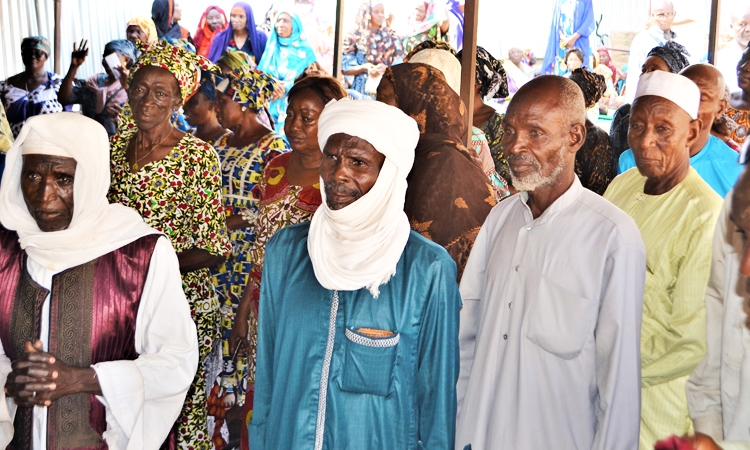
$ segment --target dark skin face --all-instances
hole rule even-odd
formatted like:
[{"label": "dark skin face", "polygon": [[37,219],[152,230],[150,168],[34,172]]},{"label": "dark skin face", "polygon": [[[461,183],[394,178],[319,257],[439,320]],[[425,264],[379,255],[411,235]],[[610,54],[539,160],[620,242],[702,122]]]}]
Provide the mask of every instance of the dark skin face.
[{"label": "dark skin face", "polygon": [[293,30],[293,26],[292,19],[290,15],[282,12],[279,16],[276,22],[275,28],[279,37],[283,38],[287,38],[291,36]]},{"label": "dark skin face", "polygon": [[387,78],[383,77],[380,82],[377,89],[376,94],[376,100],[394,107],[398,107],[396,99],[396,95],[395,88],[394,84]]},{"label": "dark skin face", "polygon": [[516,65],[519,65],[523,57],[523,52],[521,49],[517,48],[511,48],[509,51],[509,58],[511,62]]},{"label": "dark skin face", "polygon": [[284,127],[285,132],[288,141],[295,152],[299,152],[307,154],[316,154],[320,152],[317,136],[318,134],[318,120],[325,106],[322,100],[309,88],[297,93],[289,100],[289,104],[287,108],[287,116]]},{"label": "dark skin face", "polygon": [[206,22],[209,26],[212,31],[215,31],[220,28],[224,25],[224,18],[220,12],[214,8],[209,11],[206,16]]},{"label": "dark skin face", "polygon": [[73,217],[74,207],[74,182],[77,163],[73,158],[34,154],[23,156],[23,162],[21,176],[21,189],[23,197],[29,212],[36,222],[40,230],[44,232],[52,232],[67,229]]},{"label": "dark skin face", "polygon": [[700,119],[692,120],[687,113],[669,100],[655,96],[644,96],[635,100],[632,107],[628,137],[628,141],[633,151],[638,169],[642,175],[648,178],[645,189],[646,193],[652,195],[659,195],[667,192],[684,179],[689,168],[689,148],[698,137],[701,126]]},{"label": "dark skin face", "polygon": [[737,67],[738,86],[745,92],[750,92],[750,50],[745,50],[742,55]]},{"label": "dark skin face", "polygon": [[174,111],[180,107],[182,102],[176,78],[167,70],[159,67],[151,66],[146,66],[137,71],[128,91],[129,101],[138,127],[143,130],[149,130],[168,121]]},{"label": "dark skin face", "polygon": [[39,72],[44,70],[44,66],[49,56],[44,51],[37,49],[26,49],[22,51],[22,61],[27,71],[34,72]]},{"label": "dark skin face", "polygon": [[372,7],[371,12],[371,28],[379,28],[383,26],[385,22],[385,10],[383,4],[377,4]]},{"label": "dark skin face", "polygon": [[233,30],[245,30],[247,25],[247,18],[245,10],[241,6],[237,6],[232,9],[230,16],[230,22]]},{"label": "dark skin face", "polygon": [[217,118],[221,126],[234,132],[236,132],[238,127],[244,123],[244,115],[249,113],[256,114],[249,110],[242,111],[242,105],[238,104],[222,93],[217,93],[217,102],[218,106],[217,113]]},{"label": "dark skin face", "polygon": [[184,106],[184,114],[187,121],[191,126],[196,127],[203,125],[211,120],[214,109],[214,104],[201,92],[199,91],[189,99]]},{"label": "dark skin face", "polygon": [[377,180],[381,168],[385,160],[385,156],[375,150],[373,146],[365,140],[345,134],[341,133],[330,136],[323,150],[323,160],[320,167],[320,173],[325,185],[326,203],[331,210],[339,210],[351,204],[369,192]]},{"label": "dark skin face", "polygon": [[721,74],[718,70],[708,65],[698,64],[687,68],[681,73],[697,85],[701,94],[698,116],[702,123],[701,134],[701,140],[708,138],[712,125],[717,117],[722,115],[727,105],[727,101],[723,99],[724,91],[724,85]]},{"label": "dark skin face", "polygon": [[131,25],[127,27],[126,35],[128,40],[134,44],[139,41],[143,43],[147,43],[148,39],[146,33],[137,25]]},{"label": "dark skin face", "polygon": [[665,61],[661,57],[655,56],[649,56],[642,67],[642,74],[648,73],[656,71],[660,71],[671,72],[669,67]]}]

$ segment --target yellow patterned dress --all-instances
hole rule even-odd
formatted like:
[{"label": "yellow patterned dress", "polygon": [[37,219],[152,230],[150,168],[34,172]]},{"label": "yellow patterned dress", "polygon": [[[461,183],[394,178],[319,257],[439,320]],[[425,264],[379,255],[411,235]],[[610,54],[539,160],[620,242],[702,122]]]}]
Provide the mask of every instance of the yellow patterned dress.
[{"label": "yellow patterned dress", "polygon": [[[251,267],[246,255],[255,238],[255,228],[229,230],[229,236],[232,246],[231,254],[227,262],[214,271],[214,284],[217,288],[220,303],[223,365],[221,379],[221,389],[215,392],[217,396],[234,395],[234,401],[240,405],[245,403],[247,360],[243,357],[233,358],[229,351],[229,343],[227,339],[232,328],[238,305],[248,281]],[[216,148],[221,164],[224,203],[227,216],[238,214],[244,209],[256,214],[258,210],[258,200],[253,195],[253,191],[261,179],[268,162],[277,156],[290,151],[290,147],[283,138],[274,132],[270,132],[257,142],[245,148],[232,147],[228,143],[230,136],[225,136],[217,143]]]},{"label": "yellow patterned dress", "polygon": [[[126,158],[127,143],[135,136],[135,129],[130,129],[112,136],[111,167],[112,182],[108,196],[110,201],[134,208],[142,215],[147,224],[167,235],[178,254],[193,248],[203,249],[214,255],[226,256],[230,250],[221,191],[221,175],[217,156],[212,147],[194,136],[186,134],[168,156],[161,160],[147,164],[132,174]],[[183,286],[197,329],[200,356],[197,374],[187,396],[177,427],[178,447],[182,449],[211,449],[207,420],[207,371],[212,355],[218,350],[219,336],[219,303],[208,268],[182,274]]]}]

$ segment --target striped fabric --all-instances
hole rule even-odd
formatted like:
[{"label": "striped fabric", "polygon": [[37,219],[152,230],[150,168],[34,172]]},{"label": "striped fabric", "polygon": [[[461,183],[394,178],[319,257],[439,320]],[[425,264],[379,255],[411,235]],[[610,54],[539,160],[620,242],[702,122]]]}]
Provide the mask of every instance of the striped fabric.
[{"label": "striped fabric", "polygon": [[616,178],[603,196],[632,216],[638,226],[647,250],[647,273],[644,300],[641,342],[642,398],[640,449],[652,449],[655,442],[672,434],[681,435],[692,431],[684,385],[689,375],[702,358],[705,351],[705,307],[704,296],[710,269],[713,232],[723,201],[692,168],[681,183],[663,195],[656,196],[644,194],[645,178],[634,168]]}]

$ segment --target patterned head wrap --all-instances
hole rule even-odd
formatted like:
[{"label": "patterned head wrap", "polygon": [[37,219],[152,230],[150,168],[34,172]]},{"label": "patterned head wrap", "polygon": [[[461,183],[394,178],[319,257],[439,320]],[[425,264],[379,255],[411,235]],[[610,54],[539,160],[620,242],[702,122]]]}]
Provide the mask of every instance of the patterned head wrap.
[{"label": "patterned head wrap", "polygon": [[42,36],[30,36],[22,40],[21,47],[21,51],[28,50],[40,50],[46,53],[48,57],[51,53],[51,48],[50,43],[48,39]]},{"label": "patterned head wrap", "polygon": [[594,107],[606,90],[606,82],[605,77],[596,73],[590,71],[585,67],[573,70],[569,78],[579,86],[583,92],[585,103],[587,109]]},{"label": "patterned head wrap", "polygon": [[147,44],[142,46],[142,53],[138,59],[131,73],[131,81],[138,70],[146,66],[156,66],[167,70],[173,74],[177,80],[183,102],[187,101],[198,89],[201,76],[201,70],[211,70],[214,66],[205,58],[181,48],[172,45],[166,42],[159,42],[151,46]]},{"label": "patterned head wrap", "polygon": [[227,66],[233,71],[239,70],[244,67],[255,68],[255,64],[251,56],[245,52],[239,51],[229,50],[225,52],[217,62],[217,64],[222,64]]},{"label": "patterned head wrap", "polygon": [[156,44],[158,40],[158,36],[157,32],[156,27],[153,21],[150,17],[142,16],[138,16],[133,18],[128,22],[127,27],[134,26],[138,26],[143,32],[147,37],[147,44]]},{"label": "patterned head wrap", "polygon": [[[476,67],[475,79],[480,88],[480,95],[484,98],[506,98],[509,94],[507,76],[501,62],[493,57],[490,53],[481,46],[477,46]],[[459,60],[462,60],[462,50],[456,55]]]},{"label": "patterned head wrap", "polygon": [[687,58],[690,54],[685,47],[673,41],[669,41],[663,46],[659,46],[652,48],[646,57],[656,56],[664,60],[672,73],[678,73],[690,64]]},{"label": "patterned head wrap", "polygon": [[216,90],[223,93],[235,102],[248,108],[258,113],[267,106],[268,102],[277,86],[277,82],[274,78],[267,74],[247,67],[244,67],[229,74],[227,78],[221,79],[217,76]]},{"label": "patterned head wrap", "polygon": [[189,40],[180,38],[174,38],[166,37],[162,39],[171,45],[182,49],[191,53],[198,53],[195,47]]},{"label": "patterned head wrap", "polygon": [[127,40],[114,40],[107,43],[104,48],[103,54],[106,55],[114,53],[130,58],[131,62],[131,66],[135,62],[137,57],[136,54],[138,51],[134,44]]}]

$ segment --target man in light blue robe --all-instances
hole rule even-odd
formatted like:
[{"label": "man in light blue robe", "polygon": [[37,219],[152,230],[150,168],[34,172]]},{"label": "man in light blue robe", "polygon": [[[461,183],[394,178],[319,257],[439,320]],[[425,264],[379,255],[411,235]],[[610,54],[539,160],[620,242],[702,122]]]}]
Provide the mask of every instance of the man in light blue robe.
[{"label": "man in light blue robe", "polygon": [[324,156],[320,171],[323,202],[310,223],[285,228],[274,235],[267,246],[261,286],[253,418],[249,426],[251,449],[450,449],[454,445],[458,365],[458,321],[460,304],[455,263],[442,247],[411,231],[404,210],[407,176],[412,166],[419,133],[417,123],[398,109],[379,102],[344,100],[327,105],[319,120],[318,137]]},{"label": "man in light blue robe", "polygon": [[571,48],[578,48],[584,53],[583,66],[592,66],[590,61],[592,54],[589,37],[595,30],[595,21],[592,0],[556,0],[555,9],[553,13],[550,34],[542,67],[541,74],[547,74],[562,75],[568,70],[561,67],[566,51]]}]

